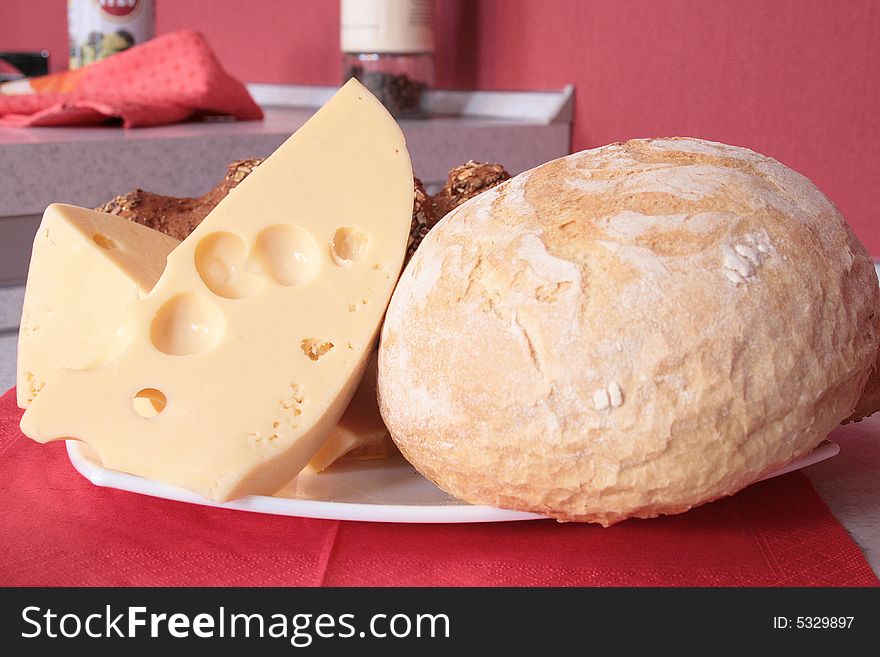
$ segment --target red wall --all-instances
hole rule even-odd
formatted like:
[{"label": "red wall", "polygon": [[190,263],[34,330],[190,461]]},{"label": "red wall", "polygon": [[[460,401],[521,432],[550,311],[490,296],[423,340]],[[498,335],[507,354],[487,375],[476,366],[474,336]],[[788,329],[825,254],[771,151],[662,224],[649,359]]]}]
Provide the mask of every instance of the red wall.
[{"label": "red wall", "polygon": [[[438,0],[437,55],[439,87],[537,89],[576,84],[576,116],[573,145],[576,150],[636,136],[691,135],[747,146],[773,156],[812,178],[838,205],[872,252],[880,257],[880,233],[876,218],[880,193],[880,1],[867,0]],[[196,27],[206,34],[230,72],[246,80],[314,84],[335,84],[339,77],[338,0],[190,0],[186,1],[157,0],[157,31]],[[50,47],[56,67],[63,66],[66,41],[65,0],[0,0],[0,49]]]}]

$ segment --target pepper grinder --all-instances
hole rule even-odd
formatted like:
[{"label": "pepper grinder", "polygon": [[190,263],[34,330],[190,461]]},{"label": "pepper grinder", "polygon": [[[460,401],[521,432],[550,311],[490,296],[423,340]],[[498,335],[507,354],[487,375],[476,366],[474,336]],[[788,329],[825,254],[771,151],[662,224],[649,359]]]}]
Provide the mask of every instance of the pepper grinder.
[{"label": "pepper grinder", "polygon": [[356,78],[382,102],[392,115],[398,118],[421,116],[423,92],[434,84],[434,0],[341,0],[341,42],[343,54],[343,82],[352,77]]}]

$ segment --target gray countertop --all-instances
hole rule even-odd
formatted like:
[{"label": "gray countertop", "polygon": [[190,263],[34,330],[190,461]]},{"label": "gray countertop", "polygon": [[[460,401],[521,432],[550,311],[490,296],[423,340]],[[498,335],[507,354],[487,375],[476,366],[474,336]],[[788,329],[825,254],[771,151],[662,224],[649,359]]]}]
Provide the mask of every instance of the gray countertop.
[{"label": "gray countertop", "polygon": [[3,392],[15,385],[16,374],[15,370],[16,362],[17,332],[5,332],[0,334],[0,388]]},{"label": "gray countertop", "polygon": [[[250,90],[265,112],[264,121],[194,122],[138,129],[91,127],[0,128],[0,286],[23,282],[29,247],[45,206],[56,201],[92,208],[137,187],[157,193],[175,196],[198,196],[208,191],[222,179],[228,163],[234,159],[268,156],[315,112],[334,92],[333,87],[302,87],[278,85],[250,85]],[[429,118],[400,120],[415,173],[429,188],[441,186],[451,168],[469,160],[501,162],[513,175],[570,152],[572,88],[543,92],[475,92],[433,91],[429,93]]]},{"label": "gray countertop", "polygon": [[[314,108],[266,108],[263,121],[216,123],[192,123],[127,130],[96,127],[19,129],[0,127],[0,212],[0,217],[39,213],[51,202],[64,202],[94,207],[117,194],[138,187],[175,196],[201,195],[220,181],[230,159],[268,156],[315,112]],[[569,151],[570,127],[568,123],[543,124],[528,120],[505,117],[436,117],[428,119],[400,121],[416,173],[427,184],[443,183],[449,169],[470,159],[503,162],[511,172],[518,173]]]},{"label": "gray countertop", "polygon": [[[26,128],[0,127],[0,218],[40,213],[51,202],[63,202],[92,207],[135,187],[173,196],[201,195],[220,181],[230,159],[267,156],[303,124],[335,91],[336,87],[307,87],[251,84],[249,90],[265,112],[263,121],[220,121],[192,122],[137,129],[110,128],[103,126]],[[426,184],[443,184],[450,169],[470,159],[503,163],[511,173],[517,173],[570,152],[573,88],[559,90],[539,92],[431,91],[427,93],[426,118],[400,120],[415,173]]]}]

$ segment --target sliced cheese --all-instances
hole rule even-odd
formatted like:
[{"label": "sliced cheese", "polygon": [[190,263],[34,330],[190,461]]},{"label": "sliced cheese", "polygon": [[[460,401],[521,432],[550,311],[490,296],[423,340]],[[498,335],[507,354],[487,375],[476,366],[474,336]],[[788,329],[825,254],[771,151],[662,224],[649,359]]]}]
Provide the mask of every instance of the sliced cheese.
[{"label": "sliced cheese", "polygon": [[383,458],[392,454],[395,450],[388,431],[381,417],[377,399],[377,359],[374,351],[361,381],[338,425],[332,430],[321,448],[308,464],[309,471],[321,472],[343,457],[347,457],[354,460],[369,460]]},{"label": "sliced cheese", "polygon": [[156,231],[113,215],[62,204],[52,204],[46,210],[34,241],[23,307],[18,346],[17,377],[17,401],[20,408],[27,407],[47,381],[61,368],[79,369],[90,365],[111,341],[128,307],[138,296],[147,294],[156,283],[164,269],[167,256],[180,241]]},{"label": "sliced cheese", "polygon": [[44,388],[22,418],[22,431],[39,442],[74,437],[91,444],[107,467],[178,485],[220,502],[247,494],[272,494],[304,468],[343,413],[361,377],[404,258],[412,207],[412,171],[402,132],[381,104],[356,81],[350,81],[280,148],[215,207],[197,229],[170,254],[165,272],[148,297],[134,302],[120,329],[127,339],[102,358],[102,366],[78,371],[61,370]]}]

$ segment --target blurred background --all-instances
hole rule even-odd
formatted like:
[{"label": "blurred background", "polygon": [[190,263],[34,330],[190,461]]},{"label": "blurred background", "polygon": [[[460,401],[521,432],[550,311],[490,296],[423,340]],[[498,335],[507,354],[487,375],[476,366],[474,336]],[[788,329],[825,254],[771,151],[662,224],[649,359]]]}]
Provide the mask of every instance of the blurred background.
[{"label": "blurred background", "polygon": [[[875,215],[880,204],[880,3],[875,0],[669,0],[662,2],[626,0],[438,0],[436,10],[436,87],[453,89],[558,89],[569,83],[575,84],[575,111],[571,144],[573,151],[640,136],[683,135],[696,136],[744,146],[772,156],[810,177],[834,200],[875,257],[880,256],[880,236]],[[328,85],[340,82],[339,4],[338,0],[187,0],[156,0],[155,34],[195,28],[203,32],[227,71],[245,82]],[[51,71],[67,68],[66,0],[1,0],[0,5],[0,50],[49,50]]]}]

